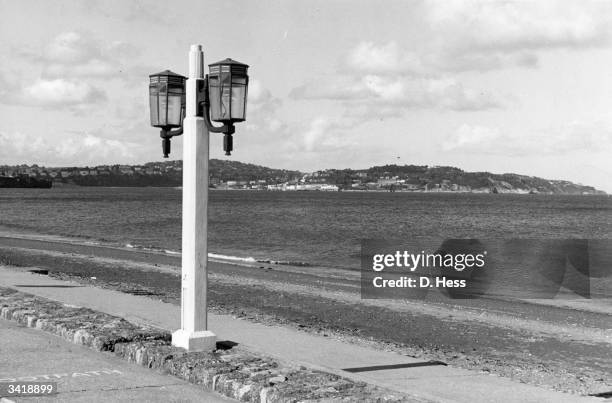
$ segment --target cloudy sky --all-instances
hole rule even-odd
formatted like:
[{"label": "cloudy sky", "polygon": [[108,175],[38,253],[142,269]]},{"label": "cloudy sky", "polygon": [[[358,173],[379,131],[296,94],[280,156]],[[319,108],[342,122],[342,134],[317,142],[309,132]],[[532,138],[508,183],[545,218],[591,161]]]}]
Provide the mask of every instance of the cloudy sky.
[{"label": "cloudy sky", "polygon": [[[79,164],[134,163],[161,160],[161,148],[157,130],[148,126],[147,75],[167,68],[186,75],[190,44],[203,44],[207,64],[229,57],[251,65],[247,122],[238,125],[232,159],[274,167],[313,170],[325,168],[361,168],[388,163],[456,166],[471,171],[511,172],[581,182],[612,192],[612,3],[600,1],[360,1],[356,0],[290,1],[135,1],[0,0],[0,164],[33,163],[58,166]],[[211,158],[223,158],[221,135],[213,135]],[[182,139],[174,140],[172,158],[180,158]]]}]

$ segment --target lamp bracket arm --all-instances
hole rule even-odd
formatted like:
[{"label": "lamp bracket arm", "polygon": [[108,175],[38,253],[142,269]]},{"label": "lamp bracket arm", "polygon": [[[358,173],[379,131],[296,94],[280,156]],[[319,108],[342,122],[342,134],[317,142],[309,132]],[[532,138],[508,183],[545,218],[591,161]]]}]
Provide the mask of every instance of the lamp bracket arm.
[{"label": "lamp bracket arm", "polygon": [[181,125],[181,127],[175,130],[163,129],[163,127],[160,131],[160,137],[163,138],[170,138],[175,136],[179,136],[183,134],[183,128]]},{"label": "lamp bracket arm", "polygon": [[203,117],[207,128],[209,132],[218,133],[222,133],[230,135],[235,133],[235,126],[231,123],[218,127],[213,125],[210,118],[210,103],[208,87],[208,75],[206,75],[205,79],[199,80],[198,87],[197,95],[198,109],[198,116]]}]

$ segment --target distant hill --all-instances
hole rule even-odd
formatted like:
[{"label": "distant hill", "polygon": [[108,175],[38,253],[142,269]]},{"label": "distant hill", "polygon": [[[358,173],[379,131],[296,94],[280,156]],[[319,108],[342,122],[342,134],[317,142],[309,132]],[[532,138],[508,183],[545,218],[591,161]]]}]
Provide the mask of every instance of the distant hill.
[{"label": "distant hill", "polygon": [[[172,160],[170,161],[150,162],[140,165],[101,165],[93,167],[43,167],[36,165],[22,165],[16,166],[0,165],[0,176],[13,177],[22,176],[26,177],[51,179],[56,186],[66,185],[87,186],[166,186],[170,187],[182,185],[182,160]],[[209,165],[209,176],[212,184],[218,184],[230,181],[249,182],[281,183],[293,180],[302,176],[301,172],[294,170],[275,169],[241,162],[211,159]]]},{"label": "distant hill", "polygon": [[393,177],[404,179],[407,183],[417,185],[438,185],[442,188],[454,184],[461,187],[468,188],[473,191],[489,189],[492,193],[541,193],[564,194],[605,194],[605,192],[598,190],[591,186],[587,186],[562,180],[549,180],[533,176],[528,176],[510,173],[500,174],[495,174],[488,172],[466,172],[456,167],[444,166],[436,166],[432,167],[412,165],[385,165],[372,167],[361,171],[368,173],[368,178]]},{"label": "distant hill", "polygon": [[[549,180],[541,178],[510,173],[502,174],[495,174],[488,172],[466,172],[456,167],[415,165],[388,165],[376,166],[365,169],[329,169],[308,173],[292,170],[277,169],[236,161],[211,159],[209,166],[210,183],[214,186],[265,189],[267,185],[288,183],[295,185],[302,183],[337,185],[341,190],[387,190],[512,193],[589,194],[606,194],[591,186],[587,186],[562,180]],[[16,177],[21,175],[41,179],[51,179],[55,185],[100,186],[182,186],[182,160],[170,161],[151,162],[140,165],[104,165],[93,167],[64,167],[50,168],[33,165],[8,166],[0,164],[0,176]]]},{"label": "distant hill", "polygon": [[304,175],[300,171],[294,170],[275,169],[257,165],[236,161],[211,159],[209,165],[209,173],[212,178],[218,179],[223,182],[232,181],[255,181],[260,180],[284,182]]}]

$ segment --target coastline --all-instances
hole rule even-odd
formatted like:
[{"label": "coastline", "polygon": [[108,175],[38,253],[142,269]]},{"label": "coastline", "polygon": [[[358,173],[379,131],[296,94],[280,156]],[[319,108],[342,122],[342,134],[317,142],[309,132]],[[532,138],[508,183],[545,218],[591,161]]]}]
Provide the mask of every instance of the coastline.
[{"label": "coastline", "polygon": [[[180,251],[134,245],[128,243],[124,245],[96,240],[58,235],[40,234],[22,231],[9,230],[0,226],[0,247],[12,244],[19,248],[19,242],[24,242],[26,249],[38,249],[50,251],[67,252],[80,254],[95,253],[98,260],[105,256],[111,260],[119,259],[136,260],[146,262],[156,262],[154,266],[145,266],[153,270],[165,267],[166,271],[174,273],[180,270]],[[259,269],[267,268],[282,272],[315,275],[329,280],[338,279],[360,281],[360,271],[343,268],[325,267],[302,262],[292,262],[267,259],[257,259],[246,256],[234,256],[217,253],[209,252],[208,256],[209,262]],[[612,297],[596,298],[584,298],[562,287],[559,291],[561,298],[521,299],[509,297],[505,295],[489,295],[481,297],[482,300],[489,301],[507,302],[515,304],[523,304],[542,305],[572,310],[608,314],[612,313]],[[450,302],[448,298],[433,294],[433,302]],[[454,300],[456,305],[461,300]],[[161,263],[166,266],[160,266],[156,263]],[[105,251],[101,256],[100,251]]]},{"label": "coastline", "polygon": [[[560,306],[550,300],[545,304],[498,300],[453,300],[413,301],[361,300],[359,294],[359,272],[287,266],[253,262],[240,264],[210,260],[211,311],[231,314],[254,321],[292,327],[307,332],[322,334],[359,344],[366,344],[412,356],[440,360],[455,366],[483,371],[558,390],[586,393],[612,387],[612,381],[606,371],[612,362],[612,316],[604,310],[589,311],[579,306]],[[116,248],[53,237],[29,239],[22,234],[9,238],[4,232],[0,242],[1,263],[23,270],[42,269],[53,277],[73,279],[83,283],[163,300],[176,304],[180,301],[180,256],[157,252]],[[572,310],[579,310],[581,315],[571,315]]]}]

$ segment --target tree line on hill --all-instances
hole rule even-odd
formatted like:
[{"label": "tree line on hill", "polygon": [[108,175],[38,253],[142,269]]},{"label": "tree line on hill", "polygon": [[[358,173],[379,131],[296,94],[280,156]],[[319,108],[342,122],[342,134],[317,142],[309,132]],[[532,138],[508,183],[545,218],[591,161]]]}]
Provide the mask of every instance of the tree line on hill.
[{"label": "tree line on hill", "polygon": [[[281,183],[318,182],[335,185],[342,189],[354,189],[361,186],[376,184],[381,187],[394,183],[405,188],[427,190],[434,188],[440,190],[470,190],[487,189],[495,193],[526,191],[541,193],[579,194],[593,194],[604,193],[591,187],[560,180],[548,180],[536,177],[510,173],[496,174],[485,172],[466,172],[456,167],[416,165],[397,165],[393,164],[376,166],[365,169],[329,169],[306,173],[295,170],[275,169],[253,164],[227,160],[211,159],[209,165],[210,182],[213,186],[228,182],[277,184]],[[123,165],[103,166],[92,168],[45,168],[36,166],[35,172],[54,171],[58,173],[71,172],[69,176],[58,175],[53,182],[83,186],[182,186],[182,160],[173,161],[154,162],[133,166]],[[18,167],[8,167],[4,166],[5,170],[24,170],[28,167],[23,165]],[[97,174],[84,174],[92,171]]]}]

